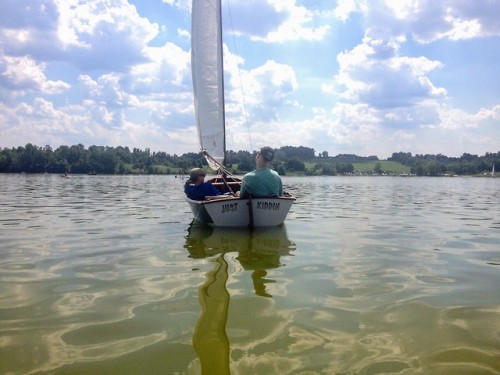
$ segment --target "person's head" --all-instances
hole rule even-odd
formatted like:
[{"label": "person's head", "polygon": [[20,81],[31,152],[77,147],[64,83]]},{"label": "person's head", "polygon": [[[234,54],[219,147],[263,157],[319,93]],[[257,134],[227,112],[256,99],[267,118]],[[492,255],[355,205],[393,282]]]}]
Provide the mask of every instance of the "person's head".
[{"label": "person's head", "polygon": [[205,178],[206,174],[204,170],[200,168],[192,168],[190,172],[190,182],[195,185],[200,184],[204,181],[204,176]]},{"label": "person's head", "polygon": [[260,150],[256,156],[256,163],[257,167],[266,167],[268,163],[272,161],[274,157],[274,151],[271,147],[267,146],[260,148]]}]

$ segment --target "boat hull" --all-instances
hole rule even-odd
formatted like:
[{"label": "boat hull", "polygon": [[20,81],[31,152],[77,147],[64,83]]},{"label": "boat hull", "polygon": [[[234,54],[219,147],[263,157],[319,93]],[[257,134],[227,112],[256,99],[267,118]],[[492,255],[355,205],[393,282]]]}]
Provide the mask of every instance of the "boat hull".
[{"label": "boat hull", "polygon": [[191,208],[195,219],[200,222],[217,227],[267,227],[282,225],[296,197],[291,196],[289,197],[263,198],[242,199],[235,197],[224,197],[203,201],[196,201],[186,198]]}]

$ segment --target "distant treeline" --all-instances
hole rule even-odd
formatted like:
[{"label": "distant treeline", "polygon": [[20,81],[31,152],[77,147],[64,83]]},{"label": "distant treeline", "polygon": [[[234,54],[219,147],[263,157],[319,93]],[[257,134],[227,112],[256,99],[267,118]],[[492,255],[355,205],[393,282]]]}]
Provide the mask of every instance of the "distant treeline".
[{"label": "distant treeline", "polygon": [[473,175],[491,172],[494,165],[500,166],[500,152],[494,153],[487,153],[483,156],[481,156],[465,153],[460,157],[448,157],[441,154],[435,155],[424,154],[426,155],[417,154],[413,157],[411,153],[399,152],[393,154],[388,160],[397,162],[410,167],[411,173],[420,176],[428,175],[431,176],[436,176],[448,174],[461,175]]},{"label": "distant treeline", "polygon": [[[165,152],[151,152],[149,148],[143,149],[123,147],[93,146],[86,148],[81,144],[70,146],[61,146],[54,150],[50,146],[40,147],[28,143],[23,147],[0,149],[0,173],[59,173],[94,174],[172,174],[185,173],[195,167],[205,167],[207,164],[201,152],[170,155]],[[289,173],[311,175],[356,174],[355,163],[373,163],[370,174],[385,174],[384,167],[386,161],[381,161],[375,156],[364,157],[350,154],[340,154],[332,157],[325,151],[316,154],[314,148],[285,146],[275,150],[274,168],[282,175]],[[483,156],[464,154],[458,158],[448,157],[441,155],[414,155],[400,151],[387,160],[404,166],[411,173],[417,175],[442,175],[447,174],[472,175],[490,172],[493,164],[500,164],[500,153],[487,153]],[[236,174],[247,172],[255,167],[255,154],[247,151],[230,151],[226,154],[226,166]]]}]

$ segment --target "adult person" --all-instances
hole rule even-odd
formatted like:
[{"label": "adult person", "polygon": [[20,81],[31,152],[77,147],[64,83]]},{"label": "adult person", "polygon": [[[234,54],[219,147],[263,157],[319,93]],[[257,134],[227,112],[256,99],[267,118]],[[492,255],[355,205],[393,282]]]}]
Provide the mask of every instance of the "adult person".
[{"label": "adult person", "polygon": [[250,194],[255,197],[276,197],[283,194],[283,188],[281,179],[277,172],[269,168],[268,165],[274,158],[274,150],[268,146],[264,146],[257,154],[255,160],[256,164],[256,168],[255,170],[244,175],[241,188],[239,194],[240,198],[246,198]]},{"label": "adult person", "polygon": [[187,197],[193,200],[205,200],[207,196],[216,196],[220,194],[216,187],[210,183],[204,181],[206,174],[201,168],[193,168],[190,172],[190,178],[186,182],[184,187],[184,191]]}]

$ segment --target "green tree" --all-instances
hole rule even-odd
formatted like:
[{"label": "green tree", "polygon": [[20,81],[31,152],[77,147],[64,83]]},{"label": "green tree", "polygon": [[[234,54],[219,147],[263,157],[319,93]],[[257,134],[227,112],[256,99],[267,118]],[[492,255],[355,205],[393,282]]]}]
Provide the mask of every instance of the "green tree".
[{"label": "green tree", "polygon": [[376,163],[374,167],[373,172],[376,174],[382,174],[383,172],[382,168],[380,163]]},{"label": "green tree", "polygon": [[292,171],[296,171],[301,172],[305,171],[305,164],[297,157],[293,157],[289,159],[288,159],[285,164],[286,170]]},{"label": "green tree", "polygon": [[354,172],[354,167],[352,163],[336,163],[335,165],[336,171],[337,173],[342,174],[350,174]]},{"label": "green tree", "polygon": [[250,171],[255,168],[253,167],[255,166],[254,162],[254,158],[251,157],[249,153],[242,153],[237,157],[239,158],[238,169],[242,171]]},{"label": "green tree", "polygon": [[281,151],[284,151],[288,159],[293,158],[291,157],[296,157],[303,161],[307,160],[311,160],[315,158],[315,150],[311,148],[301,146],[297,147],[289,146],[285,146],[280,148]]},{"label": "green tree", "polygon": [[323,164],[321,169],[321,173],[324,175],[328,175],[333,176],[337,174],[337,170],[335,165],[333,164]]},{"label": "green tree", "polygon": [[277,170],[276,170],[279,175],[282,176],[286,175],[286,170],[283,164],[281,163],[280,163],[277,168]]}]

